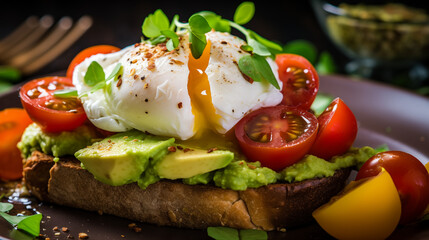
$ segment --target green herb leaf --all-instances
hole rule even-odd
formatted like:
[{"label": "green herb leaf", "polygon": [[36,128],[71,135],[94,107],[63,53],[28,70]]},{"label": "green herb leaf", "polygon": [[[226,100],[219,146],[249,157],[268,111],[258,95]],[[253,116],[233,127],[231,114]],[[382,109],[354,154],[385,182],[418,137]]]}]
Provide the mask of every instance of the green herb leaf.
[{"label": "green herb leaf", "polygon": [[142,26],[142,31],[145,36],[149,38],[153,38],[158,36],[161,35],[161,31],[169,29],[170,25],[168,18],[161,9],[157,9],[153,14],[149,14],[145,19]]},{"label": "green herb leaf", "polygon": [[232,30],[228,21],[224,19],[222,19],[222,17],[212,12],[208,11],[202,11],[198,13],[198,14],[202,16],[206,19],[209,24],[211,28],[215,29],[216,31],[223,32],[229,32]]},{"label": "green herb leaf", "polygon": [[237,8],[235,12],[233,20],[238,24],[243,25],[247,23],[253,18],[255,11],[255,7],[253,2],[242,2]]},{"label": "green herb leaf", "polygon": [[12,89],[13,85],[12,83],[4,81],[5,80],[0,80],[0,93],[5,92],[11,89]]},{"label": "green herb leaf", "polygon": [[42,218],[42,214],[38,214],[27,216],[12,216],[8,214],[1,212],[0,211],[0,216],[1,216],[12,225],[17,227],[17,228],[26,232],[32,235],[33,236],[39,236],[40,232],[40,222]]},{"label": "green herb leaf", "polygon": [[319,93],[316,96],[316,97],[311,106],[311,111],[312,109],[316,116],[318,116],[327,108],[334,98],[333,96],[327,94]]},{"label": "green herb leaf", "polygon": [[77,97],[78,95],[77,90],[74,88],[70,88],[66,89],[56,90],[53,95],[56,97],[61,98],[68,98]]},{"label": "green herb leaf", "polygon": [[267,232],[261,230],[251,229],[243,229],[245,230],[240,230],[239,235],[240,233],[240,239],[243,240],[266,240],[268,239],[268,235]]},{"label": "green herb leaf", "polygon": [[247,30],[251,38],[253,38],[265,46],[273,53],[278,53],[282,51],[284,49],[280,45],[261,36],[255,32],[251,30]]},{"label": "green herb leaf", "polygon": [[160,35],[156,37],[149,40],[148,42],[153,45],[157,45],[158,44],[166,41],[167,40],[166,36],[162,35]]},{"label": "green herb leaf", "polygon": [[160,32],[165,36],[170,39],[169,40],[167,43],[167,48],[170,52],[171,51],[177,48],[179,44],[179,38],[177,34],[173,31],[169,30],[164,30]]},{"label": "green herb leaf", "polygon": [[217,240],[240,240],[238,231],[236,229],[225,227],[208,227],[207,230],[208,236],[209,236]]},{"label": "green herb leaf", "polygon": [[317,56],[317,50],[315,46],[310,42],[306,40],[295,40],[288,42],[283,48],[283,52],[286,53],[290,53],[300,55],[306,58],[310,63],[315,64]]},{"label": "green herb leaf", "polygon": [[9,66],[0,66],[0,80],[10,83],[17,83],[21,79],[21,75],[20,71],[16,68]]},{"label": "green herb leaf", "polygon": [[263,82],[265,81],[271,84],[278,89],[281,89],[274,75],[270,66],[265,58],[265,57],[257,55],[247,55],[240,58],[238,64],[240,71],[251,78],[255,81],[259,82]]},{"label": "green herb leaf", "polygon": [[105,74],[103,69],[99,63],[95,61],[93,61],[89,66],[86,73],[85,72],[84,81],[88,86],[94,86],[100,82],[105,81]]},{"label": "green herb leaf", "polygon": [[335,63],[332,56],[327,51],[324,51],[320,54],[319,59],[319,60],[315,67],[317,71],[320,75],[329,74],[335,73],[337,71]]},{"label": "green herb leaf", "polygon": [[189,35],[190,47],[193,57],[197,59],[200,58],[204,50],[207,43],[205,33],[210,32],[211,28],[207,21],[203,16],[198,14],[193,14],[189,19],[189,27],[190,33]]},{"label": "green herb leaf", "polygon": [[247,40],[248,44],[248,45],[252,47],[253,51],[253,53],[262,56],[270,56],[271,54],[271,53],[265,46],[254,39],[252,38],[251,38]]},{"label": "green herb leaf", "polygon": [[119,62],[114,68],[108,77],[105,79],[106,81],[112,79],[116,77],[120,70],[122,66]]},{"label": "green herb leaf", "polygon": [[0,202],[0,212],[7,212],[13,209],[13,204],[9,203]]}]

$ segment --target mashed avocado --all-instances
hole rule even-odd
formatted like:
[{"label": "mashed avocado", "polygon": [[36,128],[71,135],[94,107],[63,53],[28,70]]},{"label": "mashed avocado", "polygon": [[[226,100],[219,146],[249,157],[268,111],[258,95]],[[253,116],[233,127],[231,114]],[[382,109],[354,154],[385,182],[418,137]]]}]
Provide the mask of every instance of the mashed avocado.
[{"label": "mashed avocado", "polygon": [[46,154],[52,155],[56,158],[67,155],[73,155],[77,151],[91,144],[93,140],[97,137],[94,129],[86,125],[83,125],[70,132],[52,133],[44,133],[36,123],[32,123],[27,127],[22,136],[21,140],[17,145],[25,159],[29,157],[33,151],[40,151]]},{"label": "mashed avocado", "polygon": [[[301,161],[279,172],[261,166],[259,162],[249,162],[239,159],[234,160],[225,167],[217,170],[193,176],[193,177],[182,179],[185,184],[193,185],[198,184],[212,184],[225,189],[240,190],[244,190],[248,188],[256,188],[278,182],[296,182],[314,178],[327,177],[333,176],[336,170],[343,168],[353,167],[358,168],[377,151],[370,147],[363,147],[361,148],[353,148],[344,155],[334,157],[329,161],[310,155],[305,156]],[[35,124],[31,124],[25,131],[20,142],[18,143],[18,147],[25,158],[29,157],[32,151],[38,150],[51,155],[57,158],[66,155],[72,155],[79,150],[91,145],[96,138],[96,134],[92,128],[84,125],[71,132],[64,132],[57,134],[50,134],[42,132],[40,128]],[[148,168],[143,172],[137,182],[141,188],[145,188],[151,184],[155,183],[161,179],[158,174],[153,164],[149,164]]]}]

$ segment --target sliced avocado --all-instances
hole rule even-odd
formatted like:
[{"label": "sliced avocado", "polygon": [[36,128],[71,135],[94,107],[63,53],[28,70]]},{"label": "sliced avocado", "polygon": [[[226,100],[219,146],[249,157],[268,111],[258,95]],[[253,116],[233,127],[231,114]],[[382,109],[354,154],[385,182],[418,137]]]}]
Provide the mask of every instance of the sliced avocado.
[{"label": "sliced avocado", "polygon": [[82,163],[83,167],[93,174],[96,179],[104,183],[115,186],[123,185],[132,182],[137,181],[142,173],[148,166],[150,161],[156,161],[168,153],[168,147],[173,145],[175,138],[166,138],[145,134],[136,130],[132,131],[116,134],[92,145],[86,148],[80,150],[75,153],[75,157]]},{"label": "sliced avocado", "polygon": [[210,172],[214,170],[226,167],[234,158],[234,153],[224,150],[212,150],[192,149],[187,148],[180,150],[178,149],[174,152],[169,152],[162,160],[161,158],[154,167],[160,178],[170,179],[189,178],[199,174]]}]

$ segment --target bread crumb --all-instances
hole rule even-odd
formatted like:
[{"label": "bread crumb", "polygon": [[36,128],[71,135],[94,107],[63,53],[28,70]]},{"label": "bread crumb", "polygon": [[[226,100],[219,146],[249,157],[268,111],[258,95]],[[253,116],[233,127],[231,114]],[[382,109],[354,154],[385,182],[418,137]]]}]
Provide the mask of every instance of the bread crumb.
[{"label": "bread crumb", "polygon": [[82,233],[79,233],[78,237],[80,238],[78,239],[88,239],[89,238],[88,234],[84,233],[80,232]]},{"label": "bread crumb", "polygon": [[56,226],[51,230],[56,231],[58,231],[60,229]]},{"label": "bread crumb", "polygon": [[66,227],[62,227],[61,231],[62,229],[62,232],[68,232],[68,228]]}]

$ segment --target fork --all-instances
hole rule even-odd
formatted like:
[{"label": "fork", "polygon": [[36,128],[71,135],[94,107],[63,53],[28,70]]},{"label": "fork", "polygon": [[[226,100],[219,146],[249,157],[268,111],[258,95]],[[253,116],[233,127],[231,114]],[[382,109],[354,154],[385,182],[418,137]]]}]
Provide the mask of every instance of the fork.
[{"label": "fork", "polygon": [[55,25],[53,17],[49,15],[45,15],[40,18],[33,16],[28,17],[24,22],[11,33],[0,41],[0,62],[7,65],[17,68],[24,75],[29,75],[37,71],[52,61],[72,45],[76,41],[91,27],[93,22],[91,17],[87,15],[83,16],[74,23],[72,19],[68,16],[62,17]]}]

